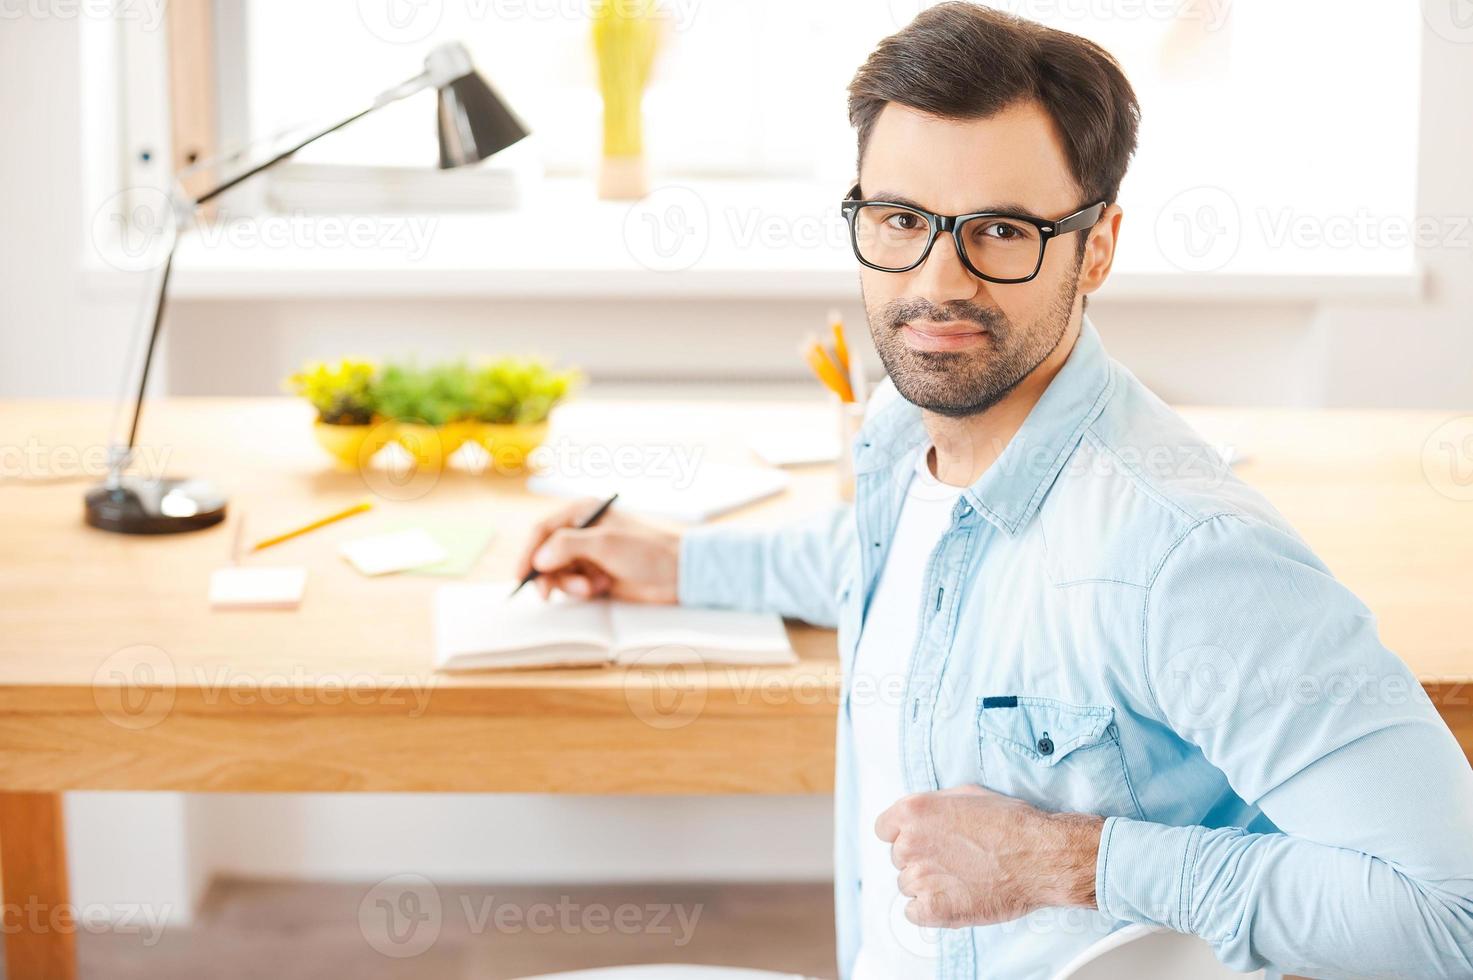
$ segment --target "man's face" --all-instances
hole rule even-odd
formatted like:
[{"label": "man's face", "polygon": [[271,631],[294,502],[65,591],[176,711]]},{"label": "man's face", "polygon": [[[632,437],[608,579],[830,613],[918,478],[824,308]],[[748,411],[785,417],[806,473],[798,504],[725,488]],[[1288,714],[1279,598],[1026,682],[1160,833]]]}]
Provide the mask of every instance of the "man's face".
[{"label": "man's face", "polygon": [[[1069,328],[1079,284],[1079,232],[1049,242],[1037,277],[1027,283],[993,284],[971,274],[961,262],[950,233],[940,234],[924,264],[908,273],[890,273],[862,267],[861,282],[871,331],[878,353],[902,396],[924,409],[954,418],[980,413],[998,402],[1052,353]],[[1082,202],[1050,117],[1036,104],[1019,104],[984,120],[938,119],[891,102],[876,120],[861,166],[860,185],[864,199],[909,202],[946,216],[996,210],[1057,220],[1092,202]]]}]

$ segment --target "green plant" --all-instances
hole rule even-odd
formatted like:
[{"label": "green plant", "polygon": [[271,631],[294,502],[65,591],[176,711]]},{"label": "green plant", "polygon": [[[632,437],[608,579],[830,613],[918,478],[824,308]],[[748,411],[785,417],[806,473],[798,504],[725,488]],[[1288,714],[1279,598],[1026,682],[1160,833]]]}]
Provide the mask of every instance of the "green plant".
[{"label": "green plant", "polygon": [[432,425],[443,425],[470,417],[470,398],[471,372],[463,362],[423,368],[410,364],[389,364],[384,367],[375,386],[375,392],[378,411],[382,416],[407,422],[419,421]]},{"label": "green plant", "polygon": [[530,424],[544,421],[556,405],[566,397],[582,376],[575,370],[555,371],[539,360],[527,358],[503,357],[478,366],[470,373],[469,404],[469,417],[481,422]]},{"label": "green plant", "polygon": [[440,425],[468,419],[485,422],[530,424],[544,421],[555,406],[566,397],[581,377],[576,370],[556,371],[537,359],[502,357],[472,367],[462,361],[423,367],[413,363],[389,363],[379,369],[367,361],[344,359],[335,363],[313,362],[286,378],[284,387],[312,403],[322,421],[331,424],[368,424],[375,416]]},{"label": "green plant", "polygon": [[307,400],[317,411],[320,420],[329,424],[352,425],[370,423],[375,412],[375,366],[370,362],[343,358],[336,363],[311,362],[285,379],[283,387]]}]

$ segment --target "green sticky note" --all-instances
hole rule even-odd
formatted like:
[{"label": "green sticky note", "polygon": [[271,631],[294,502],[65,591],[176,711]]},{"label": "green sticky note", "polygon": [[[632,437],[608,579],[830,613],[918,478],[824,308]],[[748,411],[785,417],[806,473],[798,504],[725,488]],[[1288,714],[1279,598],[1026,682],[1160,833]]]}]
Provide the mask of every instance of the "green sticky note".
[{"label": "green sticky note", "polygon": [[407,574],[457,577],[466,575],[475,568],[485,551],[494,533],[490,523],[483,520],[428,517],[424,519],[397,522],[385,530],[422,529],[432,536],[445,550],[447,557],[444,561],[408,570]]}]

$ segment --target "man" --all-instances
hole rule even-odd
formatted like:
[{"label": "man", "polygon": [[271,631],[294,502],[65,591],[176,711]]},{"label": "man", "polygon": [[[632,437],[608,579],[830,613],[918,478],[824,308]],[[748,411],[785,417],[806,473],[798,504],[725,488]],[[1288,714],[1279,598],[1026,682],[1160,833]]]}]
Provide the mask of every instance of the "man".
[{"label": "man", "polygon": [[1405,665],[1379,644],[1373,619],[1260,496],[1242,485],[1177,416],[1104,352],[1083,306],[1108,278],[1122,222],[1116,193],[1135,145],[1138,104],[1117,63],[1091,42],[978,6],[950,2],[928,10],[874,51],[849,88],[860,153],[858,185],[846,203],[873,340],[901,398],[871,414],[854,446],[854,508],[778,532],[719,527],[673,535],[614,514],[592,530],[570,530],[587,505],[573,506],[538,529],[523,565],[540,568],[545,591],[766,610],[838,627],[845,680],[839,715],[836,884],[844,977],[1047,977],[1092,942],[1128,921],[1200,935],[1228,966],[1325,976],[1473,976],[1473,771]]}]

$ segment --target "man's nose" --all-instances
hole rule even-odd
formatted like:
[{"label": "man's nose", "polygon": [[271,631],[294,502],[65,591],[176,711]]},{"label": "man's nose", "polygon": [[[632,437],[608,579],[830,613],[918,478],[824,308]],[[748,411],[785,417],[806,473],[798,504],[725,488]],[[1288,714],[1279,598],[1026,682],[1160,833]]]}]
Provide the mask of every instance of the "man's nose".
[{"label": "man's nose", "polygon": [[955,240],[950,234],[939,235],[925,261],[914,273],[914,292],[939,305],[951,301],[974,300],[985,285],[983,281],[972,275],[963,264],[957,251]]}]

